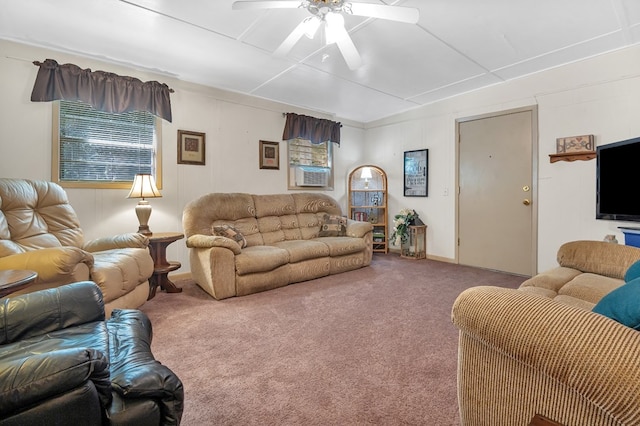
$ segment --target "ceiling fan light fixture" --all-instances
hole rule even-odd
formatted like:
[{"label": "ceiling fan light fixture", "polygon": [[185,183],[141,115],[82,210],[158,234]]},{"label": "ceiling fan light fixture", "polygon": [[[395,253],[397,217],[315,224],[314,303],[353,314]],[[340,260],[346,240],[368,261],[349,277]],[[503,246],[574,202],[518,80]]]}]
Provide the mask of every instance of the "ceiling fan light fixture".
[{"label": "ceiling fan light fixture", "polygon": [[325,15],[326,29],[326,43],[327,45],[335,43],[338,39],[344,30],[344,17],[339,13],[330,12]]}]

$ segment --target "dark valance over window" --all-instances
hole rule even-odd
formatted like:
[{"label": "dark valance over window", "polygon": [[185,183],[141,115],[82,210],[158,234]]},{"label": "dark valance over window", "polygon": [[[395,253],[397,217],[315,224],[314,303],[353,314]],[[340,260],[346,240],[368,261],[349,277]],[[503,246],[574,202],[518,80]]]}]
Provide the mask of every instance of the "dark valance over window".
[{"label": "dark valance over window", "polygon": [[320,119],[303,115],[298,115],[294,113],[287,113],[285,126],[283,134],[283,140],[288,140],[298,138],[308,140],[315,144],[323,143],[329,141],[340,145],[340,131],[341,123],[324,119]]},{"label": "dark valance over window", "polygon": [[171,89],[165,84],[154,81],[143,82],[137,78],[122,76],[102,71],[92,71],[88,69],[83,69],[73,64],[60,65],[54,60],[48,59],[43,62],[33,62],[40,67],[37,75],[30,101],[41,102],[59,100],[82,101],[89,104],[97,110],[112,113],[118,113],[136,111],[147,111],[168,121],[172,121],[170,98]]}]

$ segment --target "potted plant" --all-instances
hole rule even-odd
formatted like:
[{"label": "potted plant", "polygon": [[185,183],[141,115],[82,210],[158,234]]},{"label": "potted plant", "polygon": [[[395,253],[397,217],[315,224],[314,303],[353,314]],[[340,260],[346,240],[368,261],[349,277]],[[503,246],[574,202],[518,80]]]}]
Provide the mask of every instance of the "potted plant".
[{"label": "potted plant", "polygon": [[390,237],[390,241],[393,241],[394,245],[399,246],[408,242],[409,234],[409,226],[415,224],[417,220],[421,222],[415,210],[411,209],[402,209],[399,213],[395,215],[393,220],[394,226],[393,231]]}]

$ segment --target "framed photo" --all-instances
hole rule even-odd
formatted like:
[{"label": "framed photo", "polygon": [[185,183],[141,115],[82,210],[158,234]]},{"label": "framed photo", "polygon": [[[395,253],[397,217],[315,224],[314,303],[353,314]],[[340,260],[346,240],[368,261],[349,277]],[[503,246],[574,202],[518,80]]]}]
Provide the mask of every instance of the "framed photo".
[{"label": "framed photo", "polygon": [[422,150],[406,151],[404,153],[404,196],[411,197],[428,197],[428,152],[427,148]]},{"label": "framed photo", "polygon": [[178,130],[178,153],[177,160],[178,164],[205,165],[205,133],[194,132],[182,130]]},{"label": "framed photo", "polygon": [[259,169],[279,169],[279,143],[260,140],[259,165]]}]

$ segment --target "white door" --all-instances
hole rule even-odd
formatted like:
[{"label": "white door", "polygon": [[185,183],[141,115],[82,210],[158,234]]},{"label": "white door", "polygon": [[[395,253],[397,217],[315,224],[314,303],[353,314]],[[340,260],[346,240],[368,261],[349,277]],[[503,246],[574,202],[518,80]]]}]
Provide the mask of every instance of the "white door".
[{"label": "white door", "polygon": [[536,241],[536,180],[534,163],[537,135],[536,108],[529,108],[459,121],[457,130],[459,139],[458,243],[458,260],[461,264],[529,276],[533,275],[536,269],[535,247]]}]

